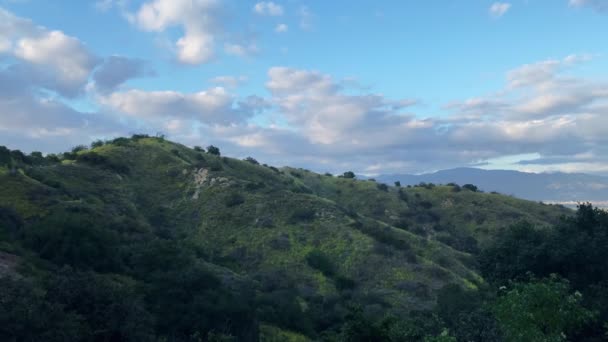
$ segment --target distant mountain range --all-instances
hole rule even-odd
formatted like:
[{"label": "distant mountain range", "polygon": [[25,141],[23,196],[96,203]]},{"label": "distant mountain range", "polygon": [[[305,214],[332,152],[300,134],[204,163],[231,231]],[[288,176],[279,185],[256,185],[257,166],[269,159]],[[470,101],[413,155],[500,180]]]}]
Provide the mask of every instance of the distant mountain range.
[{"label": "distant mountain range", "polygon": [[422,182],[444,184],[452,182],[458,184],[473,184],[485,191],[493,191],[530,200],[569,204],[574,204],[578,202],[589,201],[601,207],[608,207],[608,177],[577,173],[529,173],[506,170],[486,170],[474,168],[455,168],[422,175],[394,174],[375,176],[376,181],[391,184],[396,181],[400,181],[402,185],[414,185]]}]

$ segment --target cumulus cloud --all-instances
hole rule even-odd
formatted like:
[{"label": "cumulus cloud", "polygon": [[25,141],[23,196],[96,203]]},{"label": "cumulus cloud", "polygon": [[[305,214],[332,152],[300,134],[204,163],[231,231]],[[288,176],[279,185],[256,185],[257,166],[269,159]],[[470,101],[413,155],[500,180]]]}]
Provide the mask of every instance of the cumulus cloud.
[{"label": "cumulus cloud", "polygon": [[602,12],[608,12],[608,0],[569,0],[569,5],[575,7],[589,7],[597,11]]},{"label": "cumulus cloud", "polygon": [[142,4],[136,13],[129,16],[130,20],[143,30],[154,32],[161,32],[171,27],[181,27],[185,33],[175,43],[177,58],[180,62],[187,64],[199,64],[209,62],[214,56],[216,41],[216,36],[221,32],[220,25],[216,20],[219,14],[220,4],[219,0],[153,0]]},{"label": "cumulus cloud", "polygon": [[490,15],[491,15],[496,18],[501,17],[509,11],[512,6],[510,3],[502,2],[495,2],[490,6],[489,11]]},{"label": "cumulus cloud", "polygon": [[259,49],[255,43],[244,44],[232,43],[226,43],[224,46],[224,50],[226,54],[236,56],[243,57],[253,55],[259,52]]},{"label": "cumulus cloud", "polygon": [[259,2],[255,4],[253,8],[254,12],[260,15],[277,16],[282,16],[284,13],[283,7],[271,1],[267,2],[262,1],[264,2]]},{"label": "cumulus cloud", "polygon": [[123,92],[116,92],[100,98],[100,103],[113,110],[134,117],[146,120],[161,120],[178,119],[195,121],[206,124],[220,124],[227,125],[242,122],[254,115],[260,104],[256,103],[256,98],[252,97],[240,100],[220,86],[199,92],[186,94],[173,91],[145,91],[134,89]]},{"label": "cumulus cloud", "polygon": [[98,58],[93,55],[81,41],[76,38],[68,36],[59,30],[50,30],[36,25],[29,20],[20,18],[5,10],[0,8],[0,54],[7,54],[17,59],[22,65],[21,69],[29,75],[39,81],[39,85],[69,97],[76,96],[83,88],[86,83],[91,72],[99,62]]}]

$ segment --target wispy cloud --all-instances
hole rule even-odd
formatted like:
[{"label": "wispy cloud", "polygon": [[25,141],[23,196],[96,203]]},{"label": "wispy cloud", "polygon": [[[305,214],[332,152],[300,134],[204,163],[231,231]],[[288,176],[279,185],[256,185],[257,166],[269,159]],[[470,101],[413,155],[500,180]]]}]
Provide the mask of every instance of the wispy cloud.
[{"label": "wispy cloud", "polygon": [[502,17],[504,15],[510,10],[512,6],[510,3],[502,2],[495,2],[490,6],[489,11],[490,15],[496,18]]}]

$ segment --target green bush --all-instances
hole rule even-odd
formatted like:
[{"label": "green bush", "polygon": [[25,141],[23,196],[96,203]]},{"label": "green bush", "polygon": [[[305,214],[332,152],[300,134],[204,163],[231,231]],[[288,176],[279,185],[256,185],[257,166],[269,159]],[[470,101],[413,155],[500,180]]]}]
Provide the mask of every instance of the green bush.
[{"label": "green bush", "polygon": [[309,252],[306,256],[306,260],[309,266],[322,272],[325,276],[330,277],[334,275],[336,271],[331,259],[327,256],[321,251],[316,249]]},{"label": "green bush", "polygon": [[461,187],[464,189],[466,189],[473,192],[477,192],[478,191],[478,187],[472,184],[466,184]]},{"label": "green bush", "polygon": [[221,155],[220,150],[218,147],[211,145],[207,147],[207,153],[214,155],[220,156]]},{"label": "green bush", "polygon": [[342,178],[353,179],[357,176],[351,171],[346,171],[348,172],[344,172],[342,176],[344,177]]},{"label": "green bush", "polygon": [[291,215],[290,220],[291,223],[305,222],[314,220],[316,212],[312,208],[300,207],[295,209]]},{"label": "green bush", "polygon": [[243,195],[237,192],[232,192],[226,197],[225,202],[224,202],[227,207],[233,207],[244,203],[245,199]]}]

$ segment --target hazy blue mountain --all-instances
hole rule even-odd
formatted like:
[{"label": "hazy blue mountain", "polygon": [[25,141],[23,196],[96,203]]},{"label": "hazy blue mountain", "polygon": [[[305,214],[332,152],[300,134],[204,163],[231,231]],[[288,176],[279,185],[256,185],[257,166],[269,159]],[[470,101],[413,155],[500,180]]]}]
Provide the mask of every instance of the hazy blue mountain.
[{"label": "hazy blue mountain", "polygon": [[529,173],[506,170],[485,170],[473,168],[456,168],[422,175],[393,174],[389,175],[383,175],[375,177],[378,181],[391,184],[396,181],[400,181],[402,185],[413,185],[423,182],[442,183],[473,184],[485,191],[494,191],[530,200],[564,202],[591,201],[605,206],[608,199],[608,177],[577,173]]}]

